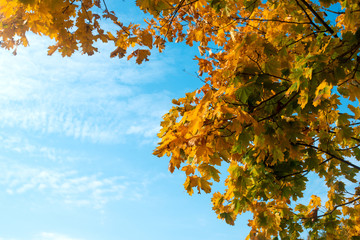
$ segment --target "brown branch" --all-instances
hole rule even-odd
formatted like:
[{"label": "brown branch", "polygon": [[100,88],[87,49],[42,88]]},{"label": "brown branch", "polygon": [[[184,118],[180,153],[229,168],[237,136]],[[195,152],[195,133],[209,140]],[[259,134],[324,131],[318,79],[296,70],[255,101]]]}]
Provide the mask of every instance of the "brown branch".
[{"label": "brown branch", "polygon": [[332,159],[334,158],[332,157],[329,158],[320,163],[319,165],[321,165],[331,160]]},{"label": "brown branch", "polygon": [[195,72],[195,75],[193,75],[185,70],[184,68],[183,70],[184,72],[192,76],[196,76],[199,80],[205,84],[208,84],[210,86],[211,90],[216,91],[218,91],[218,89],[217,89],[212,86],[199,76],[199,74]]},{"label": "brown branch", "polygon": [[[347,51],[337,57],[336,59],[340,59],[339,60],[347,62],[345,61],[347,61],[353,56],[360,47],[360,40],[358,43],[354,45]],[[348,54],[350,53],[350,55],[346,60],[341,60],[341,59],[345,57]]]},{"label": "brown branch", "polygon": [[174,11],[171,16],[168,22],[168,27],[167,31],[165,35],[166,38],[169,31],[171,25],[178,12],[182,6],[185,1],[186,0],[181,0],[179,4]]},{"label": "brown branch", "polygon": [[320,217],[318,218],[322,217],[332,214],[337,208],[353,203],[359,200],[360,200],[360,197],[357,198],[349,202],[337,205],[330,211],[327,212],[322,215],[317,216]]},{"label": "brown branch", "polygon": [[245,21],[252,21],[269,22],[276,22],[288,24],[300,24],[298,25],[305,24],[313,24],[310,22],[303,22],[287,21],[279,19],[268,19],[252,18],[236,17],[232,17],[232,19],[240,20]]},{"label": "brown branch", "polygon": [[217,28],[216,31],[218,31],[227,27],[231,25],[236,22],[236,19],[234,19],[234,20],[230,22],[223,26]]},{"label": "brown branch", "polygon": [[328,155],[333,158],[338,160],[348,165],[353,167],[358,170],[360,170],[360,167],[342,158],[338,157],[331,153],[329,153],[329,152],[312,145],[299,142],[295,143],[298,145],[309,147],[315,149]]},{"label": "brown branch", "polygon": [[266,33],[266,32],[262,30],[257,27],[253,26],[252,25],[248,23],[247,26],[248,26],[256,30],[262,34],[265,35]]},{"label": "brown branch", "polygon": [[229,137],[230,137],[235,133],[237,132],[235,131],[230,131],[230,133],[226,135],[218,135],[221,137],[226,137],[224,138]]},{"label": "brown branch", "polygon": [[318,30],[320,30],[320,28],[314,23],[312,19],[308,14],[306,10],[304,8],[298,1],[299,0],[296,0],[297,5],[300,7],[305,14],[306,16],[314,27]]},{"label": "brown branch", "polygon": [[[305,174],[301,176],[303,177],[309,173],[312,169],[307,170],[299,171],[297,172],[281,176],[278,176],[279,179],[284,179],[282,178],[290,177],[296,175],[305,173]],[[334,158],[332,157],[329,158],[320,163],[319,166],[331,160],[332,159]]]},{"label": "brown branch", "polygon": [[359,148],[360,146],[360,144],[356,145],[352,147],[340,149],[335,149],[338,151],[342,151],[351,150],[357,148]]},{"label": "brown branch", "polygon": [[[200,0],[195,0],[193,1],[182,5],[182,7],[188,6],[195,3],[199,1]],[[176,7],[170,7],[172,8],[162,9],[161,11],[176,10]],[[172,5],[168,2],[165,2],[170,5]]]},{"label": "brown branch", "polygon": [[248,56],[247,56],[251,61],[255,63],[262,74],[264,74],[264,72],[261,67],[259,63],[260,62],[258,62],[250,57]]},{"label": "brown branch", "polygon": [[263,73],[263,74],[274,78],[283,80],[289,82],[289,80],[285,78],[277,76],[267,73]]},{"label": "brown branch", "polygon": [[249,105],[247,104],[243,104],[230,102],[223,98],[223,101],[226,103],[231,105],[245,107]]},{"label": "brown branch", "polygon": [[320,7],[325,11],[327,11],[335,14],[342,15],[340,14],[345,14],[345,12],[341,11],[343,12],[337,11],[333,11],[329,9],[323,8],[325,7]]},{"label": "brown branch", "polygon": [[[253,1],[250,5],[249,5],[244,9],[247,9],[251,7],[256,4],[258,0]],[[251,12],[250,16],[251,16],[255,8],[256,7],[254,7]]]},{"label": "brown branch", "polygon": [[345,126],[350,126],[359,125],[360,123],[360,122],[355,122],[357,123],[352,123]]},{"label": "brown branch", "polygon": [[68,9],[71,5],[74,5],[72,4],[76,1],[74,0],[72,0],[69,5],[66,6],[62,12],[64,14]]},{"label": "brown branch", "polygon": [[133,35],[125,28],[121,22],[118,21],[114,22],[116,21],[113,22],[120,27],[128,36],[129,36]]},{"label": "brown branch", "polygon": [[278,176],[275,174],[278,179],[282,179],[293,176],[300,174],[307,173],[301,176],[305,176],[308,172],[309,173],[310,170],[304,170],[302,171],[301,171],[285,175],[281,176]]},{"label": "brown branch", "polygon": [[105,0],[103,0],[104,6],[106,11],[108,11],[108,10]]},{"label": "brown branch", "polygon": [[236,72],[235,76],[241,75],[250,76],[255,76],[258,74],[252,73],[240,72]]},{"label": "brown branch", "polygon": [[292,96],[281,108],[274,113],[270,115],[259,120],[257,121],[259,122],[269,119],[277,115],[278,114],[291,102],[300,92],[298,92]]},{"label": "brown branch", "polygon": [[314,15],[321,23],[327,30],[329,32],[335,37],[337,37],[337,36],[334,31],[322,18],[312,7],[306,0],[300,0]]},{"label": "brown branch", "polygon": [[264,100],[258,104],[253,107],[256,108],[262,105],[262,104],[267,102],[271,100],[281,94],[287,91],[289,89],[285,89],[277,93],[265,100]]},{"label": "brown branch", "polygon": [[84,5],[82,0],[81,1],[81,6],[83,10],[84,11],[85,11],[86,16],[89,22],[92,23],[92,20],[91,20],[87,10]]},{"label": "brown branch", "polygon": [[320,31],[316,32],[313,32],[304,36],[297,40],[296,40],[293,42],[285,46],[288,47],[306,38],[312,36],[310,35],[315,35],[315,37],[317,33],[325,32],[327,31]]}]

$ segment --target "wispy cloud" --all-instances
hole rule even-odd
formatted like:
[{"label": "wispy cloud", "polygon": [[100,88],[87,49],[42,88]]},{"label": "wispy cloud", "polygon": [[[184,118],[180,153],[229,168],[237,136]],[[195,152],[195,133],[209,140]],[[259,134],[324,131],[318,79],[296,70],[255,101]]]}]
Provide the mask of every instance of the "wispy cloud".
[{"label": "wispy cloud", "polygon": [[76,153],[76,154],[72,152],[68,149],[63,149],[59,147],[48,146],[42,142],[41,144],[33,141],[19,134],[14,133],[8,134],[10,133],[0,131],[0,143],[1,141],[0,149],[4,155],[4,151],[9,151],[17,153],[22,154],[28,159],[30,158],[34,158],[38,160],[43,158],[47,162],[51,161],[52,162],[62,163],[63,162],[73,162],[84,158],[81,153]]},{"label": "wispy cloud", "polygon": [[32,237],[28,237],[27,239],[9,238],[4,238],[0,237],[0,240],[29,240],[29,239],[36,240],[85,240],[81,238],[76,238],[68,236],[64,234],[62,234],[51,232],[42,232],[40,233],[35,235],[31,238]]},{"label": "wispy cloud", "polygon": [[146,191],[146,186],[149,181],[145,178],[136,178],[136,180],[127,176],[104,176],[100,173],[88,175],[82,174],[77,171],[71,170],[55,170],[44,168],[38,168],[17,164],[12,164],[0,163],[0,185],[3,185],[5,191],[10,195],[31,194],[35,194],[39,196],[43,194],[48,200],[55,201],[59,201],[63,203],[80,206],[85,206],[92,207],[96,209],[100,209],[105,206],[108,202],[114,201],[118,201],[124,198],[127,200],[140,200]]},{"label": "wispy cloud", "polygon": [[39,240],[82,240],[78,238],[74,238],[61,234],[49,232],[43,232],[39,234],[38,235],[36,239]]},{"label": "wispy cloud", "polygon": [[14,57],[8,52],[1,50],[3,56],[0,60],[0,127],[12,127],[45,133],[54,133],[72,137],[78,139],[89,139],[94,142],[112,142],[120,141],[125,134],[132,134],[141,135],[146,138],[154,137],[161,117],[169,107],[170,99],[167,91],[158,92],[151,90],[151,83],[161,81],[171,68],[167,62],[154,60],[144,65],[138,66],[125,60],[111,59],[105,54],[99,54],[91,57],[76,55],[71,58],[62,58],[58,56],[45,57],[47,41],[36,38],[30,49],[19,51],[18,56]]}]

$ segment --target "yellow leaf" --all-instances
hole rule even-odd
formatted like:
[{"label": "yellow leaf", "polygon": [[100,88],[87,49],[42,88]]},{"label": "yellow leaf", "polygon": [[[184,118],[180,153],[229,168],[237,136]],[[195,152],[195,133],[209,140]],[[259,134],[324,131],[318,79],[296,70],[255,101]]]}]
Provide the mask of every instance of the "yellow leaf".
[{"label": "yellow leaf", "polygon": [[355,119],[359,119],[360,117],[360,108],[358,107],[354,107],[353,105],[349,104],[348,107],[355,115]]},{"label": "yellow leaf", "polygon": [[317,88],[315,93],[315,97],[313,101],[313,104],[315,107],[319,105],[321,101],[322,98],[328,98],[332,95],[331,94],[332,85],[328,83],[328,82],[324,80]]},{"label": "yellow leaf", "polygon": [[141,64],[144,60],[147,61],[149,61],[148,56],[150,55],[150,51],[148,50],[140,49],[138,49],[134,51],[128,56],[127,60],[131,59],[132,57],[136,57],[136,62],[137,64]]},{"label": "yellow leaf", "polygon": [[146,32],[142,32],[141,37],[141,43],[146,46],[150,48],[151,49],[152,49],[153,41],[153,37],[150,33]]},{"label": "yellow leaf", "polygon": [[51,55],[58,49],[58,46],[56,45],[54,46],[52,46],[48,47],[48,53],[46,54]]},{"label": "yellow leaf", "polygon": [[[206,193],[210,193],[211,191],[211,187],[212,183],[209,182],[203,178],[200,178],[199,187]],[[199,192],[200,194],[200,191]]]},{"label": "yellow leaf", "polygon": [[318,207],[321,206],[321,198],[315,195],[312,195],[311,197],[310,206],[314,207]]},{"label": "yellow leaf", "polygon": [[107,35],[110,40],[115,40],[116,39],[111,32],[107,32]]},{"label": "yellow leaf", "polygon": [[112,53],[111,51],[110,57],[112,58],[116,56],[118,56],[120,58],[124,57],[126,53],[126,50],[120,47],[117,47]]},{"label": "yellow leaf", "polygon": [[185,166],[180,170],[185,171],[186,176],[187,175],[194,174],[195,170],[194,167],[190,166],[192,165],[189,165]]},{"label": "yellow leaf", "polygon": [[303,109],[306,105],[308,102],[308,91],[302,90],[300,93],[300,98],[299,96],[298,103],[299,103],[301,108]]}]

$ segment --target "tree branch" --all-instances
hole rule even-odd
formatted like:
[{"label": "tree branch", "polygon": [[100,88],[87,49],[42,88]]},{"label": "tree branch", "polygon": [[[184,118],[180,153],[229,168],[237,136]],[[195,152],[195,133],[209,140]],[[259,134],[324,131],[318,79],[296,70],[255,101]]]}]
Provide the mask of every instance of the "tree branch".
[{"label": "tree branch", "polygon": [[315,149],[328,155],[333,158],[338,160],[350,166],[351,166],[360,171],[360,167],[342,158],[338,157],[331,153],[329,153],[329,152],[312,145],[298,142],[298,143],[295,144],[308,147]]},{"label": "tree branch", "polygon": [[315,35],[315,37],[317,33],[325,32],[327,31],[320,31],[316,32],[313,32],[300,38],[301,39],[296,40],[293,42],[285,46],[288,47],[306,38],[312,36],[310,35]]},{"label": "tree branch", "polygon": [[285,89],[281,91],[268,98],[264,100],[258,104],[253,107],[256,108],[269,101],[283,93],[287,91],[289,89]]},{"label": "tree branch", "polygon": [[296,0],[296,2],[301,9],[302,9],[306,16],[314,27],[318,30],[320,31],[320,28],[314,23],[312,19],[308,14],[301,4]]},{"label": "tree branch", "polygon": [[338,151],[344,151],[351,150],[357,148],[359,148],[360,146],[360,144],[356,145],[352,147],[339,149],[335,149]]},{"label": "tree branch", "polygon": [[337,37],[337,36],[334,31],[322,18],[312,7],[306,0],[300,0],[313,14],[321,23],[327,30],[329,32],[335,37]]},{"label": "tree branch", "polygon": [[332,210],[327,212],[322,215],[317,216],[320,217],[318,218],[322,217],[332,214],[337,208],[353,203],[359,200],[360,200],[360,197],[357,198],[349,202],[338,205],[335,206]]},{"label": "tree branch", "polygon": [[259,120],[257,121],[259,122],[269,119],[275,116],[279,113],[294,99],[300,92],[298,92],[292,96],[282,107],[281,105],[281,108],[274,113],[266,117]]},{"label": "tree branch", "polygon": [[232,17],[232,19],[246,21],[252,21],[269,22],[277,22],[287,24],[313,24],[310,22],[303,22],[287,21],[279,19],[269,19],[253,18],[236,17]]},{"label": "tree branch", "polygon": [[73,4],[75,1],[76,0],[72,0],[69,5],[68,5],[64,8],[62,12],[63,14],[67,11],[71,4],[72,6]]},{"label": "tree branch", "polygon": [[[299,174],[303,174],[303,175],[300,176],[304,176],[308,174],[312,169],[308,169],[308,170],[299,171],[294,173],[289,174],[280,176],[277,177],[280,179],[282,179],[288,177],[294,176]],[[332,157],[329,158],[320,163],[319,165],[321,165],[331,160],[332,159],[334,158]],[[302,173],[306,173],[304,174]]]},{"label": "tree branch", "polygon": [[172,23],[178,12],[183,5],[185,1],[186,0],[181,0],[177,7],[175,9],[170,18],[168,22],[169,23],[168,26],[167,32],[166,32],[165,36],[166,38],[170,29],[170,27]]}]

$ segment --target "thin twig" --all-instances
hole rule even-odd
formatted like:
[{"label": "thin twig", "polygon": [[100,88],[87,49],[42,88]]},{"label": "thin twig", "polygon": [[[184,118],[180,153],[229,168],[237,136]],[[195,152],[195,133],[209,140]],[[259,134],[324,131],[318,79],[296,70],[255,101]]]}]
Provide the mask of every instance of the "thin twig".
[{"label": "thin twig", "polygon": [[338,151],[344,151],[351,150],[357,148],[359,148],[360,146],[360,144],[356,145],[352,147],[340,149],[335,149]]},{"label": "thin twig", "polygon": [[108,10],[105,0],[103,0],[104,6],[106,11],[108,11]]},{"label": "thin twig", "polygon": [[172,14],[170,18],[167,31],[165,35],[166,38],[169,31],[171,25],[178,12],[182,6],[185,1],[186,0],[181,0],[179,4],[176,8],[174,12]]},{"label": "thin twig", "polygon": [[314,27],[318,30],[320,30],[320,28],[314,23],[312,19],[308,14],[306,10],[304,8],[298,1],[299,0],[296,0],[297,5],[300,7],[305,14],[306,16]]},{"label": "thin twig", "polygon": [[338,205],[335,206],[332,210],[325,213],[325,214],[317,216],[320,217],[318,218],[322,217],[332,214],[337,208],[353,203],[359,200],[360,200],[360,197],[357,198],[349,202]]},{"label": "thin twig", "polygon": [[310,22],[303,22],[287,21],[279,19],[268,19],[254,18],[250,18],[236,17],[232,17],[233,19],[245,21],[251,21],[268,22],[277,22],[287,24],[300,24],[298,25],[305,24],[313,24]]},{"label": "thin twig", "polygon": [[73,4],[75,1],[76,0],[72,0],[69,5],[65,6],[67,7],[63,9],[65,10],[62,11],[63,14],[67,11],[71,4],[72,6]]},{"label": "thin twig", "polygon": [[259,63],[253,59],[251,57],[247,56],[251,61],[255,63],[262,74],[264,74],[264,72],[261,67]]},{"label": "thin twig", "polygon": [[297,40],[296,40],[293,42],[285,46],[288,47],[306,38],[311,36],[312,35],[316,35],[318,33],[325,32],[327,31],[320,31],[316,32],[313,32],[304,36]]},{"label": "thin twig", "polygon": [[281,91],[268,98],[264,100],[258,104],[253,107],[256,108],[269,101],[281,94],[287,91],[289,89],[285,89]]},{"label": "thin twig", "polygon": [[92,22],[89,15],[87,10],[84,5],[82,0],[81,1],[81,6],[83,10],[84,11],[85,11],[86,16],[90,23]]},{"label": "thin twig", "polygon": [[329,152],[317,147],[312,145],[299,142],[295,144],[299,145],[313,148],[330,156],[348,165],[353,167],[358,170],[360,170],[360,167],[342,158],[338,157],[331,153],[329,153]]},{"label": "thin twig", "polygon": [[324,10],[335,14],[342,15],[340,14],[345,14],[345,12],[335,11],[328,9],[327,9],[323,7],[320,7]]},{"label": "thin twig", "polygon": [[329,32],[335,37],[337,37],[337,36],[334,31],[322,18],[312,7],[310,4],[308,4],[306,0],[300,0],[314,15],[322,24],[327,30]]},{"label": "thin twig", "polygon": [[257,121],[259,122],[269,119],[277,115],[278,114],[291,102],[300,92],[298,92],[292,96],[281,108],[274,113],[270,115],[259,120]]}]

